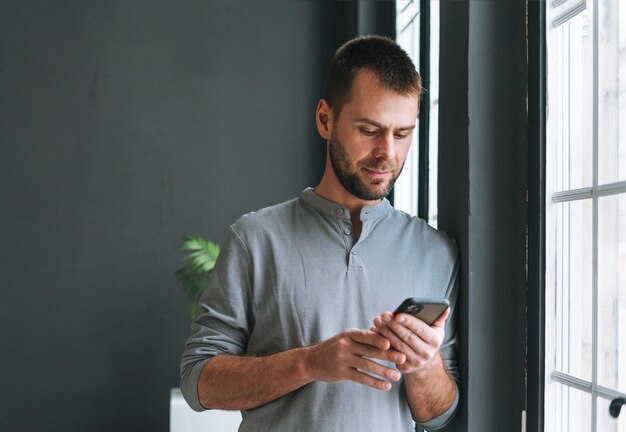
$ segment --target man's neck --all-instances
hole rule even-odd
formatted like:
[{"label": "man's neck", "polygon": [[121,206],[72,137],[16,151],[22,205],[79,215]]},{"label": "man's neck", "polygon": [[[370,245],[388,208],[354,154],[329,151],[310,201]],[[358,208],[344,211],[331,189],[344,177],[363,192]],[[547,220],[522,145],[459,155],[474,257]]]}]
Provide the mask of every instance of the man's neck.
[{"label": "man's neck", "polygon": [[[341,184],[335,175],[331,167],[327,166],[319,185],[314,188],[315,193],[319,196],[327,200],[343,206],[349,210],[353,221],[355,217],[360,220],[360,212],[363,207],[369,205],[375,205],[381,202],[381,200],[372,200],[370,201],[361,199],[348,192]],[[328,161],[326,165],[331,165]]]}]

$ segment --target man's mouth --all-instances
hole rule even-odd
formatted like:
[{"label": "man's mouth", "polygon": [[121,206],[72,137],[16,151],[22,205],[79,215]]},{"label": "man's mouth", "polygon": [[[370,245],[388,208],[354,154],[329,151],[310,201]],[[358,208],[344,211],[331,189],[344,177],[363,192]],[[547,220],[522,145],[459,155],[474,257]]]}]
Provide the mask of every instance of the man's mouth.
[{"label": "man's mouth", "polygon": [[391,170],[382,170],[365,167],[363,169],[371,176],[378,178],[382,178],[386,177],[391,174]]}]

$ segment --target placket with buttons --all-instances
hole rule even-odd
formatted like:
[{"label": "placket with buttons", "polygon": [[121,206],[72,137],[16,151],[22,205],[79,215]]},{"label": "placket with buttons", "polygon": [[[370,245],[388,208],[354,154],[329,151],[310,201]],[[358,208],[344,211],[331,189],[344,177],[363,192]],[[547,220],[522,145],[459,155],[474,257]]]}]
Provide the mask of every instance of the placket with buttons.
[{"label": "placket with buttons", "polygon": [[[347,252],[347,262],[349,270],[362,270],[363,266],[359,254],[358,246],[365,235],[364,231],[361,234],[361,238],[357,241],[354,235],[353,227],[350,219],[349,212],[343,208],[337,208],[336,211],[338,222]],[[368,210],[364,210],[363,213],[368,215]]]},{"label": "placket with buttons", "polygon": [[335,210],[337,218],[338,227],[341,233],[344,243],[347,252],[348,252],[347,256],[348,266],[351,267],[354,265],[354,258],[358,253],[355,247],[356,240],[354,236],[353,229],[349,213],[346,209],[342,208],[338,208]]}]

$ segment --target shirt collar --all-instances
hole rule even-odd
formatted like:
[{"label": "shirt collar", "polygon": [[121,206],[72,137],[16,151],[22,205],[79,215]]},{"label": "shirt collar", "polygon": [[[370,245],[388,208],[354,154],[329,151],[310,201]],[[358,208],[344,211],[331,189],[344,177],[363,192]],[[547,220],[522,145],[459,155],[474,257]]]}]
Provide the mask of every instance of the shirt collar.
[{"label": "shirt collar", "polygon": [[[349,220],[350,216],[348,209],[341,205],[325,199],[316,194],[313,189],[309,187],[301,193],[300,198],[318,211],[331,217],[337,217]],[[389,202],[385,197],[378,204],[364,206],[361,211],[361,220],[363,221],[369,219],[382,219],[392,208]]]}]

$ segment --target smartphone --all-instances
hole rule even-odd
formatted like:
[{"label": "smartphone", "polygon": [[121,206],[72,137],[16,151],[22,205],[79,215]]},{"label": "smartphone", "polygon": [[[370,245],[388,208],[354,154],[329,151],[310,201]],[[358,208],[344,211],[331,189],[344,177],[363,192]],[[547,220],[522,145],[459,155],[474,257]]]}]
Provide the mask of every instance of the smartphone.
[{"label": "smartphone", "polygon": [[410,314],[420,319],[428,325],[431,325],[449,306],[449,301],[444,298],[419,298],[414,297],[405,299],[393,313],[394,316],[399,313],[405,313]]}]

